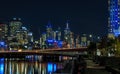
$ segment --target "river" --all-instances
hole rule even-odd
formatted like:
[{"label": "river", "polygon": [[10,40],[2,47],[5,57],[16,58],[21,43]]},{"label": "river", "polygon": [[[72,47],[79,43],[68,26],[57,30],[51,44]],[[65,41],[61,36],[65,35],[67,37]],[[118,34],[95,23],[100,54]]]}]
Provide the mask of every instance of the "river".
[{"label": "river", "polygon": [[23,58],[22,59],[18,58],[0,58],[0,74],[51,74],[51,73],[56,71],[58,69],[62,69],[63,63],[61,62],[48,62],[50,61],[44,62],[46,61],[42,62],[38,60],[31,60]]}]

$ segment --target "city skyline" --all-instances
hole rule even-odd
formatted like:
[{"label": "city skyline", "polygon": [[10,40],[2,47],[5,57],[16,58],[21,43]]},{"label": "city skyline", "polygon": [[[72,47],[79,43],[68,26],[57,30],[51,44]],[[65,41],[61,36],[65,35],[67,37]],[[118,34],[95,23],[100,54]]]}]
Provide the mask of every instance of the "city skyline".
[{"label": "city skyline", "polygon": [[12,0],[14,1],[2,1],[0,4],[1,13],[0,16],[0,20],[7,20],[14,17],[20,17],[25,25],[26,26],[32,26],[32,30],[36,38],[37,37],[39,30],[40,32],[41,33],[45,31],[45,26],[47,25],[48,21],[51,21],[51,23],[55,28],[60,27],[64,30],[64,27],[66,26],[66,22],[67,20],[71,21],[69,23],[72,31],[76,34],[81,34],[85,33],[88,34],[105,35],[107,34],[107,28],[108,24],[107,23],[108,7],[107,5],[108,1],[106,0],[102,0],[98,1],[94,0],[90,1],[89,0],[85,1],[61,1],[41,1],[26,1],[20,0],[22,1],[18,1]]}]

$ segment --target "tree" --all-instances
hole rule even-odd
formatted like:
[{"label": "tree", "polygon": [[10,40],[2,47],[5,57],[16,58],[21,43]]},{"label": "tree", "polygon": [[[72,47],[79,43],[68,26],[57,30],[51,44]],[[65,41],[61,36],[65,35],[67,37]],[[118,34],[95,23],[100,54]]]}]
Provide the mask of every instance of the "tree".
[{"label": "tree", "polygon": [[89,44],[88,48],[90,51],[95,51],[96,49],[96,43],[94,42],[90,42],[90,46]]},{"label": "tree", "polygon": [[90,42],[90,45],[88,47],[88,52],[91,56],[95,55],[95,52],[97,48],[96,47],[96,43],[94,42]]},{"label": "tree", "polygon": [[120,34],[116,39],[115,50],[116,48],[116,55],[119,56],[120,56]]}]

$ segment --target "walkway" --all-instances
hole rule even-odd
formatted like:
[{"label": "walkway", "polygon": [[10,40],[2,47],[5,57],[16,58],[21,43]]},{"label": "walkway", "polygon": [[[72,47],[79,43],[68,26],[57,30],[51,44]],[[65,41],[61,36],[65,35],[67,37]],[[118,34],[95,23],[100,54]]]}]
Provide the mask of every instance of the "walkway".
[{"label": "walkway", "polygon": [[88,60],[85,60],[87,64],[86,74],[110,74],[110,73],[106,71],[104,66],[99,66],[99,64],[97,64],[91,60],[87,59]]}]

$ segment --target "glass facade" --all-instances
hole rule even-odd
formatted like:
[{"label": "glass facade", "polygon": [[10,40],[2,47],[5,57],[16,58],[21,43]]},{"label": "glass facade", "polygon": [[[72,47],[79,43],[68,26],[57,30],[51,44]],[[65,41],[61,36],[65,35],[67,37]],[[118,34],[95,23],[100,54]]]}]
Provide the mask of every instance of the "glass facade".
[{"label": "glass facade", "polygon": [[21,23],[20,18],[13,18],[13,19],[10,23],[10,35],[13,36],[16,34],[16,31],[20,30],[21,26],[22,26],[22,21]]},{"label": "glass facade", "polygon": [[109,28],[109,32],[114,34],[114,36],[118,36],[120,33],[120,0],[108,0],[109,8],[108,6],[109,12],[109,16],[108,20]]}]

